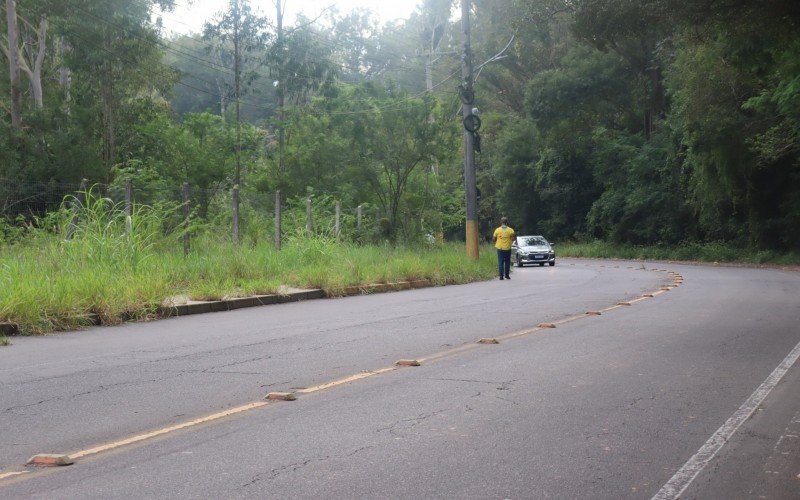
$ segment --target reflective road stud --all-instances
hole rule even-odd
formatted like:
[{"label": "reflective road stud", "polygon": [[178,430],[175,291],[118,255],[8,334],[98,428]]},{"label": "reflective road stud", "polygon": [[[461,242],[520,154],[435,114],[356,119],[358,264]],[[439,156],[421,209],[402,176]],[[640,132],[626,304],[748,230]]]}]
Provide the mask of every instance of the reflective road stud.
[{"label": "reflective road stud", "polygon": [[294,393],[288,392],[271,392],[263,399],[269,400],[292,401],[296,400]]},{"label": "reflective road stud", "polygon": [[400,366],[420,366],[420,365],[419,361],[415,360],[404,359],[396,361],[395,365]]},{"label": "reflective road stud", "polygon": [[69,455],[59,454],[37,454],[30,458],[26,463],[26,465],[37,466],[63,466],[72,464],[74,462]]}]

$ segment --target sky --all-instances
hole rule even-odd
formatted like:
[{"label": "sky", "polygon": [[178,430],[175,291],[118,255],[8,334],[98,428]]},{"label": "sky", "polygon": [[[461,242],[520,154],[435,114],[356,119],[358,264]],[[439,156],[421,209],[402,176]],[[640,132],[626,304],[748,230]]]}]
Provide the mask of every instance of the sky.
[{"label": "sky", "polygon": [[[406,19],[414,11],[417,4],[420,0],[283,0],[286,5],[286,12],[285,25],[292,26],[296,15],[301,12],[311,19],[319,15],[321,11],[329,6],[334,5],[342,15],[358,7],[370,9],[383,23],[397,19]],[[176,0],[176,7],[174,11],[161,14],[165,29],[174,33],[183,34],[202,31],[203,24],[214,17],[215,13],[225,10],[228,0]],[[275,11],[274,0],[251,0],[252,6],[271,19],[275,19]]]}]

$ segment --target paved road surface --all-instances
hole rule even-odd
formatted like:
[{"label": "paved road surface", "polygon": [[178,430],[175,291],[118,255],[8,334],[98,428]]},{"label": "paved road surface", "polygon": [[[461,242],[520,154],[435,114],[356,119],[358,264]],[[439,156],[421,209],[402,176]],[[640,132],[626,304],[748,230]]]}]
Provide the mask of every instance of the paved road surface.
[{"label": "paved road surface", "polygon": [[[556,267],[515,269],[512,280],[256,308],[38,338],[15,338],[13,347],[0,349],[0,473],[23,472],[0,480],[0,498],[291,497],[652,498],[666,483],[687,486],[681,498],[800,498],[800,369],[785,360],[800,341],[800,275],[784,271],[642,263],[565,260]],[[443,357],[308,394],[293,402],[277,402],[78,460],[71,467],[28,470],[20,465],[34,453],[74,453],[260,400],[269,391],[291,391],[386,367],[401,358],[428,358],[438,352]],[[530,329],[542,322],[556,322],[632,299],[674,280],[659,268],[680,273],[686,282],[667,293],[545,329]],[[787,368],[774,389],[770,385],[750,418],[734,419],[737,412],[782,362]],[[697,457],[717,430],[735,431],[714,457]],[[476,345],[475,339],[515,334],[496,345]]]}]

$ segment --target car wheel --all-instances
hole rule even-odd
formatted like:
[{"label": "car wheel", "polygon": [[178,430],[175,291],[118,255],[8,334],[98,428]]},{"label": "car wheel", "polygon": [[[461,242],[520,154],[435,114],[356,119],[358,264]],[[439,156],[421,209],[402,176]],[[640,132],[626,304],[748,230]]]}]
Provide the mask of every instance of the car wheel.
[{"label": "car wheel", "polygon": [[555,262],[553,261],[554,262],[550,262],[549,265],[552,266],[550,267],[555,266]]},{"label": "car wheel", "polygon": [[517,256],[516,261],[517,267],[521,267],[520,268],[524,266],[519,257],[520,256]]}]

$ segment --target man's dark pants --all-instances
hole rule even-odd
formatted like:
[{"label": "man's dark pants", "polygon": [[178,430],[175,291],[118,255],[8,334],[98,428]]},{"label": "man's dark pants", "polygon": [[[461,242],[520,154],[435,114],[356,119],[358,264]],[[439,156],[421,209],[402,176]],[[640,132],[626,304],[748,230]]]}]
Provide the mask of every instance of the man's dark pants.
[{"label": "man's dark pants", "polygon": [[505,277],[509,277],[511,260],[511,250],[505,250],[497,249],[498,264],[499,276],[501,278]]}]

